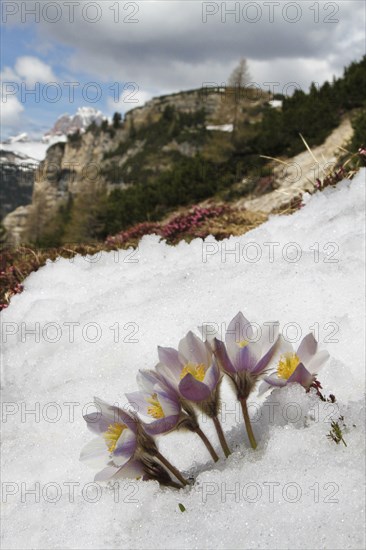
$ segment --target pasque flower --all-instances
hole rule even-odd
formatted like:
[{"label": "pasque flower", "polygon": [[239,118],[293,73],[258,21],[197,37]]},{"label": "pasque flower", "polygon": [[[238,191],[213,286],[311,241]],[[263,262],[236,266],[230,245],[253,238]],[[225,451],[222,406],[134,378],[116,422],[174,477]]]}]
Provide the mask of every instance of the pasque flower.
[{"label": "pasque flower", "polygon": [[222,376],[212,351],[211,345],[201,340],[190,331],[186,336],[179,342],[178,351],[172,348],[158,347],[158,351],[160,363],[157,367],[158,374],[165,380],[167,385],[178,393],[183,399],[194,403],[213,420],[216,429],[226,457],[230,454],[218,417],[219,407],[219,393]]},{"label": "pasque flower", "polygon": [[255,329],[240,311],[230,322],[225,337],[225,344],[216,337],[213,342],[214,352],[220,366],[230,378],[235,388],[239,400],[241,404],[246,427],[249,439],[253,449],[257,446],[248,413],[247,400],[259,379],[265,372],[277,346],[279,323],[269,323],[262,326],[258,338],[255,338]]},{"label": "pasque flower", "polygon": [[104,462],[112,461],[114,465],[120,468],[124,466],[134,457],[137,447],[137,423],[131,416],[117,407],[109,405],[100,399],[95,397],[94,401],[97,408],[98,412],[85,415],[84,418],[90,431],[99,436],[98,438],[93,440],[85,446],[80,456],[81,460],[92,462]]},{"label": "pasque flower", "polygon": [[132,405],[136,407],[138,416],[142,422],[147,433],[154,435],[168,432],[176,428],[179,422],[182,418],[182,409],[178,394],[160,379],[157,373],[147,370],[138,372],[137,381],[140,391],[132,392],[125,395]]},{"label": "pasque flower", "polygon": [[279,339],[279,350],[280,356],[275,363],[268,366],[277,369],[268,376],[264,377],[264,381],[258,389],[261,394],[272,386],[279,387],[283,387],[290,383],[300,383],[307,391],[313,385],[316,379],[316,375],[321,367],[329,359],[329,353],[325,350],[318,351],[318,343],[315,339],[312,333],[308,333],[302,340],[296,352],[293,348],[292,344],[287,341],[281,335]]},{"label": "pasque flower", "polygon": [[[97,474],[96,479],[100,481],[116,477],[139,477],[143,474],[151,475],[151,468],[146,465],[154,463],[156,458],[175,475],[184,486],[187,482],[176,468],[170,464],[158,450],[153,438],[146,433],[136,416],[106,403],[98,398],[93,398],[98,412],[83,416],[89,429],[99,437],[93,440],[85,446],[81,453],[80,459],[96,465],[107,464],[106,468]],[[165,484],[167,477],[161,476],[158,480]]]},{"label": "pasque flower", "polygon": [[190,403],[182,397],[172,380],[165,378],[161,372],[149,370],[141,370],[137,377],[137,381],[140,388],[140,392],[133,392],[126,395],[130,402],[130,404],[138,409],[138,414],[144,426],[145,431],[151,435],[155,435],[168,432],[174,429],[185,429],[197,433],[204,443],[215,462],[219,458],[204,433],[199,426],[196,413]]}]

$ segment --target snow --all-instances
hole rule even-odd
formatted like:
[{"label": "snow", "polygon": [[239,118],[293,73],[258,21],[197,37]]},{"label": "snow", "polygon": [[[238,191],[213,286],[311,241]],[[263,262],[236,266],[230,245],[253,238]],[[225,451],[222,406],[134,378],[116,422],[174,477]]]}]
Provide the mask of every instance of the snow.
[{"label": "snow", "polygon": [[60,116],[56,121],[53,127],[47,132],[43,136],[41,140],[33,139],[29,139],[27,133],[22,133],[15,137],[11,137],[4,142],[0,143],[0,148],[7,151],[11,151],[17,154],[22,154],[42,162],[45,158],[47,149],[54,144],[67,141],[67,135],[71,134],[79,130],[83,132],[94,120],[99,126],[105,117],[102,112],[94,108],[85,106],[79,107],[74,115],[65,114]]},{"label": "snow", "polygon": [[24,132],[16,136],[12,137],[10,137],[8,141],[11,143],[21,142],[29,140],[28,139],[28,134]]},{"label": "snow", "polygon": [[[18,165],[20,169],[25,171],[29,169],[35,170],[39,165],[39,161],[33,158],[31,158],[21,153],[15,153],[11,151],[12,154],[10,158],[5,154],[5,156],[0,156],[0,160],[0,164],[13,164]],[[1,145],[0,150],[0,155],[1,155],[3,151],[7,151]]]},{"label": "snow", "polygon": [[209,125],[205,128],[210,131],[215,131],[232,132],[233,130],[233,124],[224,124],[222,125]]},{"label": "snow", "polygon": [[[2,546],[11,549],[115,549],[126,548],[355,549],[364,548],[364,365],[364,208],[365,168],[352,180],[307,198],[306,206],[291,216],[277,216],[243,236],[217,242],[212,237],[170,247],[153,235],[142,238],[138,251],[111,252],[88,258],[59,259],[27,277],[24,293],[14,297],[9,308],[3,312],[3,334],[8,333],[3,354]],[[240,309],[252,322],[277,321],[293,341],[297,322],[303,337],[312,327],[332,357],[318,375],[326,395],[336,394],[337,403],[324,403],[295,384],[259,398],[253,393],[250,409],[259,446],[255,452],[248,445],[235,397],[225,381],[222,399],[222,422],[233,456],[214,465],[199,439],[191,433],[175,433],[159,438],[159,449],[186,474],[197,477],[193,487],[180,490],[160,489],[155,482],[130,481],[111,488],[93,484],[94,471],[78,460],[81,448],[92,438],[82,418],[94,396],[123,405],[125,392],[136,390],[135,375],[139,368],[152,368],[157,360],[156,345],[175,346],[187,331],[203,324],[227,324]],[[347,447],[327,439],[331,418],[336,420],[343,414]],[[221,455],[210,421],[201,418],[202,426]],[[25,494],[26,489],[35,489],[37,494]],[[268,243],[274,243],[272,260]],[[74,483],[74,495],[71,499],[70,483]],[[37,334],[25,334],[33,327]],[[71,339],[70,323],[75,323]],[[261,252],[257,262],[251,260]],[[187,510],[180,512],[179,503]]]},{"label": "snow", "polygon": [[281,108],[283,103],[282,100],[271,100],[270,102],[269,100],[269,105],[273,108]]},{"label": "snow", "polygon": [[[1,149],[8,151],[14,152],[15,154],[24,155],[41,162],[45,158],[47,149],[50,147],[51,143],[44,143],[40,141],[35,141],[31,140],[23,142],[16,141],[12,143],[1,143]],[[56,141],[63,141],[61,138]]]},{"label": "snow", "polygon": [[91,107],[79,107],[74,115],[70,115],[66,113],[60,116],[56,121],[53,127],[44,135],[43,140],[49,143],[49,144],[59,137],[67,138],[65,137],[78,131],[83,132],[93,121],[99,126],[105,118],[101,111]]}]

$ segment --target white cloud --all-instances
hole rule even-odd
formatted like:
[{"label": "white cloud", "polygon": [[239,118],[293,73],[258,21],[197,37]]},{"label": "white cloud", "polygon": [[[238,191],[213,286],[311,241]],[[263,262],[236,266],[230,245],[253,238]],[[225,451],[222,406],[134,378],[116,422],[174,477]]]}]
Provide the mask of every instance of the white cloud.
[{"label": "white cloud", "polygon": [[22,115],[24,108],[20,101],[14,96],[6,97],[1,96],[0,100],[1,102],[1,125],[8,128],[13,129],[18,129],[22,123]]},{"label": "white cloud", "polygon": [[2,81],[16,83],[23,81],[27,84],[32,85],[36,83],[42,83],[57,82],[58,80],[54,74],[50,65],[47,64],[38,58],[33,56],[21,56],[16,59],[14,68],[6,66],[3,70],[0,75]]},{"label": "white cloud", "polygon": [[14,71],[14,70],[9,67],[6,66],[0,74],[1,81],[4,82],[18,82],[19,80],[19,75],[17,75]]},{"label": "white cloud", "polygon": [[[65,19],[55,24],[40,23],[41,41],[52,39],[73,50],[65,62],[66,67],[77,74],[87,73],[105,82],[112,80],[121,82],[136,81],[143,90],[173,91],[198,87],[205,81],[224,82],[241,56],[248,58],[254,80],[271,81],[281,80],[282,85],[291,80],[298,80],[301,75],[301,63],[307,60],[306,77],[301,79],[301,85],[305,87],[313,80],[321,82],[333,74],[341,74],[343,67],[363,55],[365,14],[361,1],[342,1],[327,6],[305,0],[301,4],[301,17],[295,24],[286,19],[294,17],[293,9],[283,11],[283,4],[276,3],[274,21],[270,23],[268,3],[263,4],[260,18],[255,24],[245,20],[242,11],[238,21],[230,13],[225,17],[224,10],[237,5],[243,8],[244,4],[232,2],[227,8],[225,3],[213,2],[219,12],[207,18],[207,24],[202,21],[203,2],[138,2],[137,24],[130,24],[124,20],[127,16],[121,3],[119,24],[114,19],[117,2],[101,2],[102,17],[95,25],[78,16],[72,24]],[[256,74],[256,69],[264,66],[269,72]],[[325,60],[325,63],[316,63],[312,69],[313,60]],[[249,10],[246,15],[250,19],[255,15]]]},{"label": "white cloud", "polygon": [[30,56],[24,56],[17,58],[14,69],[16,74],[19,75],[20,79],[25,81],[27,84],[44,83],[54,82],[58,80],[57,79],[53,72],[51,67],[36,57]]},{"label": "white cloud", "polygon": [[120,112],[124,113],[134,108],[142,106],[149,100],[153,97],[159,95],[158,93],[154,93],[150,91],[141,90],[136,83],[130,83],[130,85],[126,87],[121,94],[118,101],[114,101],[112,97],[108,98],[107,105],[110,112]]}]

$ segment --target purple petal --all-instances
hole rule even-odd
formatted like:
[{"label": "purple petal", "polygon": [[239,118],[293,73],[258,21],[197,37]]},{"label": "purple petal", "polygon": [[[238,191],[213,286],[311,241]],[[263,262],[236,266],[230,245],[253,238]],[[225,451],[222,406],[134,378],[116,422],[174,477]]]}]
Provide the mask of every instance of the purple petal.
[{"label": "purple petal", "polygon": [[131,431],[125,428],[117,441],[115,450],[112,452],[113,458],[113,462],[118,466],[122,466],[132,457],[135,452],[137,446],[137,442],[135,434]]},{"label": "purple petal", "polygon": [[229,357],[227,353],[226,347],[224,343],[219,340],[215,338],[214,341],[214,352],[219,365],[220,365],[223,370],[231,374],[235,374],[236,370]]},{"label": "purple petal", "polygon": [[135,412],[139,415],[147,416],[147,410],[149,406],[148,401],[147,403],[146,399],[150,394],[140,391],[135,391],[137,392],[133,392],[125,394],[130,404],[133,405]]},{"label": "purple petal", "polygon": [[268,365],[274,355],[279,348],[279,340],[277,337],[277,339],[272,345],[262,358],[260,360],[255,367],[252,372],[257,375],[267,368]]},{"label": "purple petal", "polygon": [[239,349],[239,343],[244,340],[248,340],[252,339],[253,335],[253,331],[250,322],[245,318],[240,311],[230,322],[225,336],[225,340],[228,354],[233,364],[234,363]]},{"label": "purple petal", "polygon": [[103,418],[109,420],[109,424],[114,423],[122,423],[127,425],[133,432],[137,432],[137,423],[136,419],[130,414],[126,412],[115,406],[110,405],[102,400],[98,398],[94,398],[96,405],[101,409]]},{"label": "purple petal", "polygon": [[99,435],[104,433],[108,428],[108,426],[116,422],[115,416],[115,412],[111,406],[102,400],[94,396],[94,402],[97,410],[95,412],[84,415],[84,419],[87,423],[87,427],[94,433]]},{"label": "purple petal", "polygon": [[129,414],[125,411],[116,408],[118,411],[118,422],[124,423],[132,432],[136,434],[137,432],[138,425],[138,421],[136,417]]},{"label": "purple petal", "polygon": [[[168,393],[161,390],[156,385],[154,395],[155,393],[161,406],[164,416],[167,417],[173,415],[180,415],[181,407],[177,394]],[[126,395],[130,402],[134,403],[137,407],[139,415],[145,417],[141,420],[145,422],[154,418],[147,412],[151,406],[150,400],[153,395],[152,393],[142,392],[133,392]],[[169,395],[174,395],[172,400]]]},{"label": "purple petal", "polygon": [[212,366],[208,368],[205,375],[204,382],[207,385],[211,392],[214,390],[217,384],[220,379],[220,370],[214,358],[213,361]]},{"label": "purple petal", "polygon": [[296,353],[302,363],[305,364],[309,363],[317,351],[318,343],[315,339],[312,333],[308,333],[302,340]]},{"label": "purple petal", "polygon": [[165,347],[158,346],[158,354],[160,362],[171,370],[175,377],[179,379],[181,371],[183,367],[181,359],[179,355],[178,351],[173,348]]},{"label": "purple petal", "polygon": [[178,349],[180,354],[185,357],[186,361],[191,363],[209,365],[211,360],[211,356],[205,343],[190,331],[184,338],[180,341]]},{"label": "purple petal", "polygon": [[277,387],[282,387],[286,386],[288,381],[285,379],[279,378],[276,373],[271,374],[271,375],[264,377],[264,381],[268,383],[269,385]]},{"label": "purple petal", "polygon": [[209,398],[211,394],[210,388],[204,383],[199,381],[193,377],[189,372],[181,381],[179,385],[179,390],[182,396],[186,399],[195,402],[199,402]]},{"label": "purple petal", "polygon": [[239,348],[239,353],[237,354],[235,366],[237,371],[252,371],[255,367],[257,363],[258,359],[257,353],[259,348],[252,345],[253,344],[249,344],[243,348]]},{"label": "purple petal", "polygon": [[149,393],[153,393],[154,386],[160,382],[159,377],[157,373],[151,370],[139,370],[136,379],[139,387],[141,391],[144,391]]},{"label": "purple petal", "polygon": [[179,414],[181,410],[181,406],[179,401],[178,398],[171,399],[167,393],[163,392],[158,392],[157,395],[159,401],[164,413],[165,417],[167,417],[173,415],[179,415]]},{"label": "purple petal", "polygon": [[[172,399],[177,395],[176,386],[177,388],[177,380],[172,374],[169,368],[165,366],[160,363],[158,363],[155,368],[156,377],[158,382],[156,383],[161,387],[158,388],[163,390],[170,394]],[[171,383],[172,379],[174,382],[173,384]],[[168,372],[169,376],[166,376]]]},{"label": "purple petal", "polygon": [[170,431],[175,428],[179,420],[180,416],[178,415],[172,415],[159,419],[158,419],[153,422],[144,424],[144,428],[146,432],[150,435],[156,435]]},{"label": "purple petal", "polygon": [[94,413],[87,414],[83,416],[83,417],[87,424],[88,429],[92,432],[99,435],[103,434],[114,421],[114,417],[110,418],[106,418],[102,416],[101,412],[96,412]]},{"label": "purple petal", "polygon": [[289,378],[287,382],[289,383],[293,383],[295,382],[301,384],[304,388],[308,389],[314,380],[314,376],[306,369],[302,363],[299,363],[294,372]]},{"label": "purple petal", "polygon": [[[179,372],[179,376],[174,375],[170,368],[163,364],[158,364],[156,367],[159,378],[163,381],[164,386],[168,387],[170,392],[173,394],[177,394],[178,390],[178,386],[180,379],[180,374]],[[182,372],[182,366],[180,370]]]}]

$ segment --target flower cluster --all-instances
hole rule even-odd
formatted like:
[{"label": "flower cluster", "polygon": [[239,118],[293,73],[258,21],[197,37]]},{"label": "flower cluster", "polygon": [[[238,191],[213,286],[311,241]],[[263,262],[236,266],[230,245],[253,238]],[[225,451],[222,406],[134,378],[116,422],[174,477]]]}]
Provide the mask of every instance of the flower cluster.
[{"label": "flower cluster", "polygon": [[[106,245],[117,246],[122,246],[142,237],[147,234],[156,234],[169,241],[173,241],[186,235],[194,234],[196,236],[197,229],[208,219],[222,215],[228,210],[227,206],[222,205],[220,206],[211,206],[205,207],[195,206],[187,213],[176,215],[168,222],[164,224],[156,222],[144,222],[136,225],[114,236],[109,236],[106,241]],[[206,230],[204,237],[208,234]]]},{"label": "flower cluster", "polygon": [[[249,440],[254,450],[257,446],[248,411],[247,400],[260,380],[259,393],[263,393],[274,387],[280,388],[292,383],[301,384],[307,392],[313,387],[321,398],[320,385],[315,375],[329,356],[327,351],[318,349],[318,344],[311,333],[304,337],[296,351],[279,333],[279,323],[264,323],[259,332],[240,311],[229,324],[223,341],[214,335],[204,341],[190,331],[179,343],[178,348],[158,347],[159,362],[153,370],[141,370],[137,377],[138,391],[126,394],[131,412],[109,405],[98,399],[94,399],[100,413],[85,416],[88,427],[100,437],[88,444],[81,453],[81,459],[104,464],[104,469],[96,476],[96,480],[105,480],[118,477],[138,477],[157,480],[164,485],[180,487],[189,483],[176,468],[159,452],[154,436],[184,429],[195,433],[202,441],[215,463],[220,457],[199,425],[197,411],[201,411],[212,420],[224,454],[227,458],[231,453],[218,417],[220,406],[220,387],[224,374],[230,380],[240,403]],[[172,480],[171,473],[177,480]]]}]

